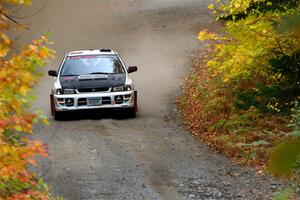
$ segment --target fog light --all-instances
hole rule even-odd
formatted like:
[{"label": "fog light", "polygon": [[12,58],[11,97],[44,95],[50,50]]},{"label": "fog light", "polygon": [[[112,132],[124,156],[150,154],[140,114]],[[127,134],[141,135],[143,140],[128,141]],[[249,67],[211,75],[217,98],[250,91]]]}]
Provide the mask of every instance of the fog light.
[{"label": "fog light", "polygon": [[118,95],[120,96],[115,96],[115,98],[114,99],[116,104],[122,104],[123,102],[123,96]]},{"label": "fog light", "polygon": [[131,94],[127,95],[124,95],[124,99],[129,99],[131,96]]},{"label": "fog light", "polygon": [[74,106],[74,99],[72,98],[66,98],[65,101],[65,105],[68,107]]},{"label": "fog light", "polygon": [[64,98],[57,98],[57,101],[61,103],[64,103]]},{"label": "fog light", "polygon": [[61,105],[64,106],[65,102],[65,99],[63,98],[57,98],[57,102]]}]

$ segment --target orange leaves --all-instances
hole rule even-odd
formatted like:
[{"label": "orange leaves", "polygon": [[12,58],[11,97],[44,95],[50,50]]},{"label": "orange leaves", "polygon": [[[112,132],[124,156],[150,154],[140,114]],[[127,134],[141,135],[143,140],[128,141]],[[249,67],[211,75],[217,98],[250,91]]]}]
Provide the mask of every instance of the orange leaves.
[{"label": "orange leaves", "polygon": [[48,48],[49,41],[45,36],[41,36],[38,40],[33,41],[32,44],[26,46],[22,49],[17,51],[13,51],[13,41],[9,38],[9,34],[6,34],[13,25],[15,25],[9,17],[9,11],[5,9],[7,4],[17,5],[30,4],[32,0],[0,0],[0,92],[0,184],[0,200],[45,200],[52,199],[42,181],[39,181],[35,175],[27,170],[27,166],[38,166],[37,156],[48,157],[47,147],[39,141],[32,141],[26,138],[24,134],[29,134],[33,132],[33,124],[39,120],[47,122],[45,118],[38,113],[36,114],[29,113],[29,103],[31,100],[30,94],[34,86],[38,83],[40,75],[37,68],[43,66],[47,63],[47,60],[54,57],[54,51]]},{"label": "orange leaves", "polygon": [[41,143],[38,141],[27,141],[25,144],[21,145],[12,145],[8,142],[6,142],[2,140],[0,144],[1,144],[0,149],[0,180],[4,178],[2,177],[11,178],[20,174],[24,175],[24,171],[26,167],[27,164],[36,165],[35,157],[38,155],[45,157],[49,156],[48,155],[45,145]]},{"label": "orange leaves", "polygon": [[[44,156],[48,156],[45,145],[37,141],[30,141],[24,138],[23,142],[26,142],[22,145],[12,145],[8,142],[2,140],[0,143],[0,184],[6,185],[6,189],[7,190],[4,194],[1,187],[0,190],[0,196],[6,196],[6,199],[16,199],[23,198],[23,194],[27,193],[26,197],[29,199],[49,199],[47,196],[38,190],[36,190],[38,186],[35,175],[27,171],[27,165],[35,166],[39,165],[35,159],[37,155]],[[30,188],[35,189],[29,194],[26,192],[30,192],[26,188]],[[19,188],[23,192],[18,192],[15,187]],[[35,194],[39,194],[37,197]],[[29,195],[32,194],[33,196]]]},{"label": "orange leaves", "polygon": [[[14,129],[18,131],[31,132],[31,126],[33,115],[25,114],[24,116],[26,106],[29,102],[28,95],[32,88],[38,81],[39,75],[37,71],[36,72],[37,67],[46,64],[45,58],[46,59],[53,57],[54,52],[46,47],[44,43],[48,41],[43,35],[39,40],[32,42],[38,45],[29,45],[22,50],[20,54],[11,56],[11,59],[5,61],[1,67],[0,76],[0,91],[1,89],[0,103],[1,107],[0,112],[0,119],[4,120],[6,119],[10,121],[15,122],[15,125],[10,124]],[[12,113],[16,114],[20,117],[15,117],[14,119],[10,119]],[[0,130],[1,132],[1,125]]]},{"label": "orange leaves", "polygon": [[40,192],[32,190],[30,190],[25,193],[19,193],[12,196],[6,199],[7,200],[45,200],[49,199],[48,196]]}]

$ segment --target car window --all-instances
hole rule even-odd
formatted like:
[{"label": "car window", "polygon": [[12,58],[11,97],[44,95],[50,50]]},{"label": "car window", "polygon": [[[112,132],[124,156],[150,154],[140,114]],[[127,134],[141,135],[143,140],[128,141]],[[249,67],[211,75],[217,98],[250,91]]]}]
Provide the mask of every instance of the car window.
[{"label": "car window", "polygon": [[87,74],[108,73],[115,73],[119,74],[121,73],[125,73],[123,66],[121,62],[117,56],[70,56],[72,57],[67,57],[63,65],[61,72],[61,76],[77,76]]}]

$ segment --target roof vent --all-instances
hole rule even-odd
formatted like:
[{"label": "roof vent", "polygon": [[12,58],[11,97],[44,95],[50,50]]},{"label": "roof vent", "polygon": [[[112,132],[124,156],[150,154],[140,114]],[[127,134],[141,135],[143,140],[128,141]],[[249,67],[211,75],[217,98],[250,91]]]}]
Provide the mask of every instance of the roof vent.
[{"label": "roof vent", "polygon": [[112,50],[108,49],[101,49],[100,52],[112,52]]},{"label": "roof vent", "polygon": [[80,54],[84,52],[78,51],[77,52],[73,52],[69,53],[73,55],[74,54]]}]

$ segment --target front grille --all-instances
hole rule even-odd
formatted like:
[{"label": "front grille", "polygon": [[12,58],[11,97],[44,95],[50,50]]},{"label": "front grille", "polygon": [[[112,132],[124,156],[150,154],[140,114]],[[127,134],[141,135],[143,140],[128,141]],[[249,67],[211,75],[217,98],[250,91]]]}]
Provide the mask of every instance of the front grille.
[{"label": "front grille", "polygon": [[109,87],[103,87],[99,88],[90,88],[78,89],[79,94],[80,93],[84,93],[97,92],[105,92],[109,90]]},{"label": "front grille", "polygon": [[85,98],[79,98],[77,103],[79,107],[80,106],[86,106],[87,104],[87,99]]},{"label": "front grille", "polygon": [[110,104],[111,104],[111,98],[109,97],[102,97],[102,104],[107,104],[105,105]]}]

